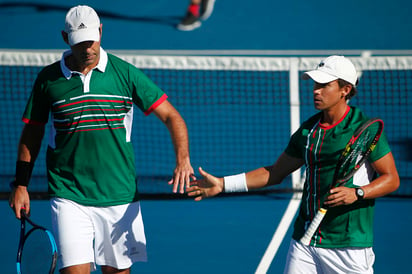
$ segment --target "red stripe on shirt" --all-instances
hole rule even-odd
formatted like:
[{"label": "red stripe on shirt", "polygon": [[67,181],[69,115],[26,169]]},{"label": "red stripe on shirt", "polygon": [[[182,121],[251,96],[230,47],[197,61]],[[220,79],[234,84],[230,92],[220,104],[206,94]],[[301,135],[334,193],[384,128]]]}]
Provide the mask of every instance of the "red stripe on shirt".
[{"label": "red stripe on shirt", "polygon": [[88,111],[108,111],[119,112],[124,111],[128,111],[130,110],[126,108],[112,109],[100,109],[98,108],[94,109],[90,108],[92,109],[85,109],[81,110],[68,113],[61,113],[61,115],[65,116]]},{"label": "red stripe on shirt", "polygon": [[74,125],[84,123],[91,122],[108,121],[106,122],[113,121],[122,121],[125,119],[121,118],[113,118],[111,119],[95,119],[81,120],[76,122],[70,123],[60,123],[56,122],[53,124],[57,127],[71,126]]},{"label": "red stripe on shirt", "polygon": [[[317,195],[317,200],[318,208],[322,207],[321,206],[321,200],[319,195],[320,191],[320,184],[321,184],[320,180],[320,176],[318,176],[317,189],[318,197]],[[321,161],[321,152],[322,148],[326,133],[326,129],[325,131],[324,129],[322,139],[319,147],[318,158],[319,156],[318,161],[320,163]],[[319,235],[321,235],[321,225],[319,225],[319,227],[318,231]],[[320,174],[321,170],[322,167],[319,163],[318,170]],[[319,240],[319,244],[322,240],[322,237],[320,236]]]},{"label": "red stripe on shirt", "polygon": [[350,108],[348,105],[347,108],[344,114],[340,119],[340,120],[335,123],[335,124],[327,126],[322,125],[321,123],[319,124],[321,128],[325,129],[326,130],[334,127],[344,120],[344,119],[347,115],[350,110]]},{"label": "red stripe on shirt", "polygon": [[48,122],[40,122],[28,119],[29,118],[24,118],[23,116],[22,120],[24,123],[32,125],[44,125]]},{"label": "red stripe on shirt", "polygon": [[[313,173],[315,172],[312,168],[312,174],[309,178],[309,187],[310,185],[309,191],[309,195],[312,196],[313,196],[313,190],[314,186],[313,177]],[[313,167],[312,151],[313,151],[314,144],[312,142],[309,152],[309,166]],[[309,204],[310,216],[311,220],[312,220],[314,216],[313,205],[313,199],[309,199]]]},{"label": "red stripe on shirt", "polygon": [[124,129],[124,127],[122,126],[113,128],[109,127],[102,128],[90,129],[85,129],[73,131],[68,132],[68,134],[71,134],[75,132],[78,133],[76,132],[90,131],[103,130],[112,129],[110,130],[120,129]]},{"label": "red stripe on shirt", "polygon": [[128,101],[122,100],[116,100],[98,99],[90,99],[88,100],[84,100],[75,102],[62,105],[58,106],[56,106],[56,109],[63,108],[68,106],[75,105],[83,103],[92,102],[109,102],[118,103],[122,103],[126,102],[126,103],[131,105],[133,103]]},{"label": "red stripe on shirt", "polygon": [[147,116],[148,115],[156,109],[159,105],[165,101],[168,97],[166,94],[164,94],[153,104],[152,105],[152,106],[146,111],[143,113]]}]

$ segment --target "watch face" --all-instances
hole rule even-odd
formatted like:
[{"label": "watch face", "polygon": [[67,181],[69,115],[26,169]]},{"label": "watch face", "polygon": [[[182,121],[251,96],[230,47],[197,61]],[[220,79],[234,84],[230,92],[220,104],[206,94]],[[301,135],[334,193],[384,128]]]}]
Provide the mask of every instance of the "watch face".
[{"label": "watch face", "polygon": [[361,197],[365,196],[364,195],[364,191],[360,188],[359,188],[355,191],[357,191],[357,195]]}]

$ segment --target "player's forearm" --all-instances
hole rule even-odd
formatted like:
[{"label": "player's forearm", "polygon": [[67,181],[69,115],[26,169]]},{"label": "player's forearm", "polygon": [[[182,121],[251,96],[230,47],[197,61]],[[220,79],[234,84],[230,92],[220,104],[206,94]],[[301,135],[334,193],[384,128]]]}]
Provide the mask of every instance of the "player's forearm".
[{"label": "player's forearm", "polygon": [[364,198],[367,199],[372,199],[381,197],[389,194],[397,190],[399,186],[399,176],[396,174],[383,174],[369,184],[369,185],[362,187],[365,193]]},{"label": "player's forearm", "polygon": [[[15,179],[13,182],[14,187],[19,187],[19,190],[22,187],[26,188],[28,186],[31,176],[35,161],[40,150],[41,144],[42,139],[44,135],[44,126],[39,126],[25,125],[23,129],[18,148],[18,155],[16,163],[16,174]],[[27,193],[27,188],[22,192],[26,191]]]},{"label": "player's forearm", "polygon": [[250,171],[246,173],[242,173],[234,175],[226,176],[221,180],[225,192],[244,192],[253,189],[258,189],[263,188],[274,182],[270,182],[271,173],[271,167],[262,167],[257,169]]},{"label": "player's forearm", "polygon": [[185,162],[190,161],[189,144],[188,131],[185,123],[183,119],[180,115],[174,115],[166,121],[166,125],[169,130],[173,144],[176,156],[176,161],[178,165]]},{"label": "player's forearm", "polygon": [[297,169],[303,164],[303,160],[296,158],[291,157],[284,153],[282,153],[278,159],[275,164],[271,165],[272,166],[263,167],[250,171],[246,173],[246,184],[248,189],[257,189],[262,188],[273,185],[279,184],[291,173]]},{"label": "player's forearm", "polygon": [[247,172],[246,175],[246,180],[247,188],[250,189],[256,189],[263,188],[267,186],[269,182],[270,172],[268,168],[262,167],[255,170]]},{"label": "player's forearm", "polygon": [[26,124],[23,129],[18,148],[18,161],[31,162],[33,163],[36,159],[39,153],[41,146],[42,141],[45,131],[45,127],[36,125],[28,125]]}]

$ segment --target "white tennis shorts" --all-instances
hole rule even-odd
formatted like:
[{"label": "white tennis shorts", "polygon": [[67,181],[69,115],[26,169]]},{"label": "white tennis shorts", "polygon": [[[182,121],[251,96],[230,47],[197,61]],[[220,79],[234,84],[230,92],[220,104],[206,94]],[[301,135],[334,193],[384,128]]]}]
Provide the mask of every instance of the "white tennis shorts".
[{"label": "white tennis shorts", "polygon": [[128,269],[134,262],[141,261],[147,261],[146,242],[142,217],[140,206],[140,202],[136,202],[123,205],[104,207],[93,207],[80,205],[70,200],[59,198],[51,198],[52,225],[58,247],[59,255],[59,269],[74,265],[90,263],[92,271],[96,270],[96,264],[110,266],[119,269]]},{"label": "white tennis shorts", "polygon": [[373,265],[375,258],[374,252],[371,247],[367,248],[336,248],[330,249],[310,246],[306,246],[292,239],[288,253],[284,274],[344,274],[353,273],[372,274],[373,272]]}]

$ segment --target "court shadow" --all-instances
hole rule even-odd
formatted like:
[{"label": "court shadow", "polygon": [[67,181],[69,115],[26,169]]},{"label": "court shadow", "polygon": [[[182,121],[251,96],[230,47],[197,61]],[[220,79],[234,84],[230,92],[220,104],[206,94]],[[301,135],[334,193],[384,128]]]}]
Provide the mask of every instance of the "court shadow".
[{"label": "court shadow", "polygon": [[[116,223],[113,224],[111,235],[111,242],[114,246],[120,239],[126,247],[126,250],[123,255],[130,257],[137,257],[141,259],[146,260],[147,255],[146,252],[146,243],[142,241],[144,237],[143,231],[138,231],[142,233],[139,235],[135,235],[133,229],[131,221],[140,217],[137,215],[141,214],[140,210],[140,206],[136,207],[136,204],[129,204],[121,219]],[[125,241],[121,238],[125,236]],[[138,224],[134,224],[135,227]]]},{"label": "court shadow", "polygon": [[[105,18],[121,20],[132,21],[146,23],[175,26],[181,19],[183,17],[174,15],[166,16],[133,16],[111,12],[100,9],[95,9],[101,18]],[[12,12],[11,10],[16,9],[20,10],[15,12],[21,13],[21,9],[25,9],[28,11],[32,10],[36,12],[40,12],[59,11],[66,13],[71,7],[71,6],[58,5],[27,2],[5,2],[0,4],[0,14],[4,12],[8,14]]]}]

